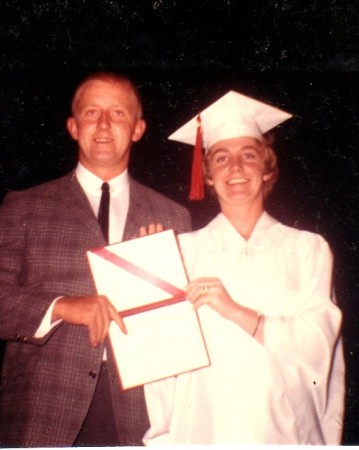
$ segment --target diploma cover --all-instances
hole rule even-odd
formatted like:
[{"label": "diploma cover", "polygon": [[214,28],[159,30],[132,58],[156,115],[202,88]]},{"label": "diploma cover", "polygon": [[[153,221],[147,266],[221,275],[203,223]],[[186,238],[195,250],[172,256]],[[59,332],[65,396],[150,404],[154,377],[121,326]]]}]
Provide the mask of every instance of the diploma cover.
[{"label": "diploma cover", "polygon": [[115,322],[111,322],[109,333],[111,343],[121,382],[122,388],[126,389],[209,365],[209,360],[197,314],[181,289],[188,283],[174,230],[168,230],[86,252],[98,294],[106,296],[121,314],[128,331],[127,335],[123,334]]}]

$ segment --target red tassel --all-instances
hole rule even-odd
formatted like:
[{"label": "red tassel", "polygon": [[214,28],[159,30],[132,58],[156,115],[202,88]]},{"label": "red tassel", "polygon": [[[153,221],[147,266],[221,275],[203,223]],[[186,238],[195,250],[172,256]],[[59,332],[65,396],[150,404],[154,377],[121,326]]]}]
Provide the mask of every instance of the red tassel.
[{"label": "red tassel", "polygon": [[197,120],[197,126],[196,141],[194,149],[192,168],[191,187],[190,194],[189,196],[190,200],[202,200],[204,197],[204,188],[202,168],[202,136],[201,119],[199,114]]}]

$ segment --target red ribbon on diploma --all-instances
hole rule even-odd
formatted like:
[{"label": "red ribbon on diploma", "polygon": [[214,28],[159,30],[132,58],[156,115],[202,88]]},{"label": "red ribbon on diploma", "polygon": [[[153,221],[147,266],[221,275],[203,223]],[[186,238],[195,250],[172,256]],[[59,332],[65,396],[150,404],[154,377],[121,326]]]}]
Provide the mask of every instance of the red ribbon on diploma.
[{"label": "red ribbon on diploma", "polygon": [[176,303],[185,300],[185,292],[177,287],[125,259],[111,252],[105,248],[100,248],[93,251],[93,253],[101,257],[119,267],[141,278],[151,284],[172,295],[172,298],[133,308],[126,310],[120,312],[122,317],[124,317],[158,308]]}]

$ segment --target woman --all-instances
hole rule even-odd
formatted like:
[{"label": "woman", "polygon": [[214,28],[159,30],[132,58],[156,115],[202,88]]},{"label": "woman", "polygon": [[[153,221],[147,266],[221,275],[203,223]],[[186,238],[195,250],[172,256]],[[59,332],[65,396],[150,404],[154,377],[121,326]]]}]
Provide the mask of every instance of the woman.
[{"label": "woman", "polygon": [[[341,442],[344,395],[344,369],[340,337],[341,313],[331,299],[332,255],[328,245],[320,235],[284,226],[264,211],[264,201],[276,180],[278,173],[275,154],[265,133],[291,116],[287,113],[231,91],[200,114],[205,148],[204,179],[217,197],[221,211],[204,229],[178,236],[190,282],[186,288],[188,298],[198,313],[211,364],[207,367],[150,384],[145,387],[151,426],[144,438],[145,444],[308,444],[333,445]],[[196,117],[169,138],[189,143],[195,141],[196,127]]]}]

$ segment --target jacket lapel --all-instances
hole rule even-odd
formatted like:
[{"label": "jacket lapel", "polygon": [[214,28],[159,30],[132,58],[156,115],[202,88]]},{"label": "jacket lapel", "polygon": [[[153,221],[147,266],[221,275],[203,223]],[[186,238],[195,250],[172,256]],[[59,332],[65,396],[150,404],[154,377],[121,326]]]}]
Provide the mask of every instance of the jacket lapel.
[{"label": "jacket lapel", "polygon": [[130,178],[130,195],[129,208],[124,231],[123,240],[127,240],[132,239],[139,236],[139,230],[141,226],[146,225],[149,215],[149,209],[148,202],[144,199],[142,194],[138,191],[136,183]]},{"label": "jacket lapel", "polygon": [[103,246],[104,242],[102,233],[96,217],[87,198],[78,181],[74,171],[64,178],[63,191],[63,195],[65,207],[70,214],[81,223],[83,227],[88,229],[93,235],[99,239],[99,243]]},{"label": "jacket lapel", "polygon": [[[73,214],[74,218],[81,222],[82,226],[88,229],[98,240],[100,246],[105,244],[100,227],[93,212],[90,204],[85,194],[77,180],[75,172],[74,171],[63,178],[63,183],[62,188],[63,192],[64,206],[70,214]],[[143,190],[140,191],[136,182],[130,176],[130,191],[129,208],[125,225],[123,240],[129,240],[138,237],[140,227],[147,224],[148,218],[151,214],[149,204],[143,196]]]}]

